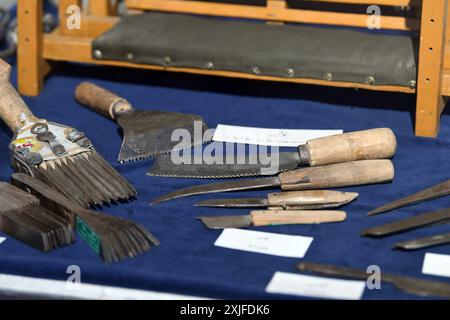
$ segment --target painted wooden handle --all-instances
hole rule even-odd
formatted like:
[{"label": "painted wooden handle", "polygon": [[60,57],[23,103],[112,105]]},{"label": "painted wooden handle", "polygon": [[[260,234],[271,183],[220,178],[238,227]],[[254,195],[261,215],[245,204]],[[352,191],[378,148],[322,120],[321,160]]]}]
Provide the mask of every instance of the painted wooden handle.
[{"label": "painted wooden handle", "polygon": [[391,160],[384,159],[382,160],[367,160],[336,164],[318,167],[308,167],[286,172],[279,175],[282,190],[297,190],[320,189],[351,186],[379,183],[391,181],[394,176],[394,167]]},{"label": "painted wooden handle", "polygon": [[7,125],[13,131],[21,127],[28,121],[33,121],[37,120],[18,93],[11,84],[9,80],[11,71],[11,66],[0,58],[0,116]]},{"label": "painted wooden handle", "polygon": [[299,191],[271,193],[268,194],[268,206],[273,207],[299,206],[316,205],[334,205],[336,206],[343,205],[352,201],[358,197],[358,193],[351,192],[347,192],[323,190],[308,190],[306,191]]},{"label": "painted wooden handle", "polygon": [[315,224],[335,222],[343,222],[346,218],[346,212],[342,211],[335,211],[313,210],[309,211],[305,210],[263,210],[261,211],[252,211],[250,215],[251,215],[254,226],[282,225],[287,224]]},{"label": "painted wooden handle", "polygon": [[308,141],[306,145],[309,155],[309,166],[317,166],[362,160],[379,159],[388,159],[393,157],[396,151],[397,145],[395,134],[388,128],[379,128],[375,129],[353,132],[332,136],[315,139]]},{"label": "painted wooden handle", "polygon": [[111,92],[92,83],[88,82],[82,82],[76,89],[75,94],[76,100],[80,103],[109,118],[115,119],[117,114],[128,111],[128,110],[132,110],[131,104],[125,99]]}]

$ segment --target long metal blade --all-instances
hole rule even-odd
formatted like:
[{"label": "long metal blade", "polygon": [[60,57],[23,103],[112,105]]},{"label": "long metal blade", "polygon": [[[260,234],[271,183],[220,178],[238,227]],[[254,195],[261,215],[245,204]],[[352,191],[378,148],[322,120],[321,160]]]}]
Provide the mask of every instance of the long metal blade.
[{"label": "long metal blade", "polygon": [[232,208],[264,208],[268,206],[268,201],[264,198],[235,198],[233,199],[216,199],[201,201],[195,204],[196,207],[211,207]]},{"label": "long metal blade", "polygon": [[[118,160],[120,163],[141,160],[161,154],[168,153],[179,149],[186,149],[208,142],[203,140],[203,136],[195,137],[194,126],[197,121],[201,126],[202,132],[206,131],[207,127],[201,116],[172,112],[152,111],[133,111],[117,117],[117,121],[123,131],[124,137]],[[178,129],[183,129],[188,131],[191,139],[186,141],[172,141],[172,133]]]},{"label": "long metal blade", "polygon": [[202,221],[207,228],[212,229],[240,228],[245,228],[251,226],[252,222],[252,219],[250,215],[242,215],[238,216],[223,216],[201,217],[197,218]]},{"label": "long metal blade", "polygon": [[368,229],[362,232],[362,236],[369,236],[380,237],[402,232],[426,226],[435,224],[441,221],[447,221],[450,217],[450,208],[423,214],[406,219],[399,220],[394,222]]},{"label": "long metal blade", "polygon": [[450,194],[450,180],[444,182],[414,194],[406,197],[384,205],[380,207],[369,212],[368,215],[371,216],[403,207],[415,204],[448,195]]},{"label": "long metal blade", "polygon": [[281,185],[278,177],[268,177],[270,178],[251,179],[247,179],[235,181],[216,183],[200,185],[195,186],[186,188],[169,193],[159,197],[151,201],[149,205],[152,205],[177,198],[195,195],[223,192],[256,189],[272,187],[276,187]]},{"label": "long metal blade", "polygon": [[[421,296],[433,296],[446,298],[450,298],[450,284],[442,282],[424,280],[408,277],[401,276],[393,274],[383,273],[381,277],[381,281],[391,283],[404,292]],[[306,262],[302,262],[296,266],[300,270],[330,276],[339,276],[347,278],[366,280],[369,275],[365,270],[361,270],[331,265],[326,265]]]},{"label": "long metal blade", "polygon": [[205,164],[202,160],[198,161],[192,156],[189,163],[174,164],[170,155],[159,155],[155,160],[155,162],[148,173],[148,175],[155,176],[186,178],[215,179],[228,178],[259,176],[268,176],[275,175],[281,172],[296,169],[301,161],[298,152],[284,152],[276,155],[272,154],[270,159],[277,159],[279,164],[271,169],[267,163],[262,163],[258,156],[253,157],[247,154],[243,155],[234,155],[233,161],[227,160],[223,160],[223,164],[218,163],[214,164]]},{"label": "long metal blade", "polygon": [[415,250],[432,247],[442,245],[450,244],[450,232],[445,234],[435,235],[433,236],[417,239],[407,241],[399,242],[394,245],[394,249],[411,250]]}]

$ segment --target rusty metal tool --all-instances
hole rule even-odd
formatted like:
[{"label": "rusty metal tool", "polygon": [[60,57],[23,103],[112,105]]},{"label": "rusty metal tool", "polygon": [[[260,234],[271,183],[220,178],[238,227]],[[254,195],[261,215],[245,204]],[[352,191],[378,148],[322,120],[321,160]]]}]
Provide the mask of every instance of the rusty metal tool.
[{"label": "rusty metal tool", "polygon": [[252,225],[257,227],[262,226],[280,225],[299,224],[316,224],[338,222],[343,222],[346,218],[346,212],[342,211],[334,211],[314,210],[310,211],[306,210],[264,210],[260,211],[252,211],[250,215],[228,216],[206,216],[198,217],[208,229],[245,228],[252,226]]},{"label": "rusty metal tool", "polygon": [[84,133],[80,132],[73,128],[35,117],[9,81],[11,67],[4,61],[0,59],[0,116],[15,134],[10,145],[10,153],[14,169],[18,172],[23,172],[37,177],[69,198],[83,206],[96,205],[113,201],[128,199],[136,195],[136,190],[112,167],[96,152],[91,143]]},{"label": "rusty metal tool", "polygon": [[368,216],[370,216],[390,211],[404,207],[416,204],[430,200],[445,196],[450,195],[450,180],[449,180],[418,192],[414,194],[386,204],[373,210],[368,213]]},{"label": "rusty metal tool", "polygon": [[12,176],[12,184],[21,189],[26,190],[39,200],[40,204],[69,223],[88,244],[94,252],[101,256],[106,263],[117,262],[127,258],[131,258],[141,254],[150,250],[151,246],[159,246],[159,241],[139,223],[83,208],[57,191],[51,188],[40,180],[24,174],[17,173]]},{"label": "rusty metal tool", "polygon": [[[432,281],[403,276],[382,272],[381,275],[381,281],[392,284],[400,290],[410,294],[421,296],[430,296],[446,298],[450,298],[450,284],[443,282]],[[334,276],[353,279],[367,280],[370,275],[364,270],[355,269],[346,267],[306,262],[302,262],[297,265],[297,269],[301,271],[314,273],[327,276]]]},{"label": "rusty metal tool", "polygon": [[242,155],[233,155],[234,159],[226,163],[212,164],[200,163],[191,157],[191,163],[174,164],[169,154],[158,156],[148,174],[152,176],[187,178],[229,178],[255,176],[269,176],[301,167],[309,166],[313,167],[361,160],[384,159],[392,158],[396,152],[397,144],[395,135],[390,128],[377,128],[368,130],[352,132],[310,140],[304,145],[299,146],[298,152],[286,152],[270,155],[273,160],[276,156],[279,165],[268,168],[267,162],[263,164],[258,156]]},{"label": "rusty metal tool", "polygon": [[298,191],[273,193],[269,193],[267,198],[245,198],[219,199],[207,200],[196,203],[195,206],[200,207],[242,208],[267,208],[270,210],[306,210],[330,208],[338,207],[346,204],[352,201],[358,197],[358,193],[337,191],[321,190],[308,190],[306,191]]},{"label": "rusty metal tool", "polygon": [[68,221],[52,211],[41,205],[39,199],[32,195],[12,185],[5,182],[0,182],[0,230],[20,241],[44,252],[48,252],[60,247],[70,245],[75,240],[70,223]]},{"label": "rusty metal tool", "polygon": [[393,163],[389,160],[385,159],[383,160],[367,160],[336,164],[317,167],[308,167],[282,173],[276,177],[272,177],[255,179],[243,179],[235,181],[199,185],[182,189],[166,194],[155,199],[150,202],[151,205],[177,198],[194,195],[223,192],[246,190],[275,187],[280,187],[285,191],[321,189],[371,184],[391,181],[394,176],[394,168]]},{"label": "rusty metal tool", "polygon": [[405,219],[397,220],[396,221],[379,226],[370,228],[362,232],[362,236],[382,237],[411,230],[440,223],[444,223],[450,221],[450,209],[445,209],[437,211],[422,214]]},{"label": "rusty metal tool", "polygon": [[[76,89],[75,95],[78,102],[117,122],[123,131],[123,143],[119,154],[118,161],[122,163],[140,160],[153,157],[157,155],[185,149],[200,145],[209,141],[203,141],[202,133],[207,130],[207,126],[202,117],[190,114],[152,110],[145,110],[141,111],[135,110],[131,104],[126,100],[107,90],[89,82],[83,82]],[[178,129],[182,129],[187,130],[190,135],[190,139],[185,141],[172,141],[172,133]],[[198,134],[195,131],[195,125],[197,122],[200,130]]]}]

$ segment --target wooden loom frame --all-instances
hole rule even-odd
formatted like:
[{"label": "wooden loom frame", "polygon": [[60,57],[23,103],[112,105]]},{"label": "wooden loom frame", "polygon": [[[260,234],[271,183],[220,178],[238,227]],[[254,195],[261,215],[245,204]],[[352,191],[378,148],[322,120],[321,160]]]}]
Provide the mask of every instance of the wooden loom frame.
[{"label": "wooden loom frame", "polygon": [[[446,97],[450,95],[450,23],[447,25],[447,12],[450,18],[450,6],[447,6],[448,0],[314,0],[318,2],[325,2],[372,5],[374,2],[379,5],[421,8],[421,18],[417,19],[393,16],[381,16],[382,29],[405,30],[418,30],[420,34],[420,41],[417,82],[415,86],[407,87],[385,85],[381,86],[348,82],[341,82],[301,78],[288,78],[258,75],[236,72],[136,64],[127,62],[96,60],[92,59],[91,44],[93,39],[112,27],[120,20],[116,15],[116,0],[90,0],[87,7],[82,7],[81,28],[70,30],[64,22],[50,34],[44,34],[42,28],[43,0],[18,0],[18,8],[19,43],[18,50],[18,78],[19,90],[23,95],[36,96],[41,92],[45,76],[51,71],[51,61],[67,61],[157,70],[162,70],[231,77],[357,88],[382,91],[391,91],[416,94],[417,98],[416,109],[416,134],[421,136],[436,137],[439,131],[440,116],[445,106]],[[267,0],[266,7],[185,0],[126,0],[127,10],[139,12],[146,10],[187,13],[266,20],[270,23],[297,22],[344,26],[350,26],[366,28],[368,15],[362,14],[295,9],[289,8],[285,0]],[[59,21],[67,21],[67,8],[72,5],[81,6],[82,0],[59,0]]]}]

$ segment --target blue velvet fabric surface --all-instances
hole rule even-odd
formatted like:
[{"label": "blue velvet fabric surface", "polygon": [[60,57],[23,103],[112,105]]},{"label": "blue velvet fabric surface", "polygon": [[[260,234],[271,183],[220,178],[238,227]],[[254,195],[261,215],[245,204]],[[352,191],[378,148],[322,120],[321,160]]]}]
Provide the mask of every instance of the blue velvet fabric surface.
[{"label": "blue velvet fabric surface", "polygon": [[[37,116],[75,127],[88,134],[98,151],[135,186],[139,194],[136,201],[104,208],[103,211],[140,222],[161,241],[161,245],[134,259],[106,266],[84,241],[79,238],[74,245],[45,254],[26,246],[10,237],[0,246],[0,273],[65,280],[67,265],[81,266],[82,282],[218,298],[244,299],[249,298],[299,298],[265,293],[265,288],[275,271],[297,273],[295,265],[301,261],[327,263],[364,269],[373,264],[379,265],[382,271],[450,282],[450,279],[421,275],[421,269],[425,252],[450,254],[450,245],[412,252],[392,251],[391,247],[396,242],[449,231],[447,225],[426,228],[382,239],[361,238],[360,233],[363,229],[421,213],[447,207],[450,198],[444,198],[370,218],[366,217],[367,212],[377,206],[448,179],[450,146],[450,108],[442,114],[440,138],[432,139],[415,137],[413,131],[414,97],[410,95],[335,88],[198,76],[183,74],[65,64],[50,75],[40,96],[24,99]],[[247,209],[224,209],[194,208],[192,204],[201,199],[224,197],[266,196],[268,190],[199,196],[179,199],[152,207],[148,206],[148,200],[177,189],[210,181],[152,177],[145,175],[153,160],[121,165],[116,162],[121,143],[120,131],[115,123],[79,105],[74,99],[74,88],[84,80],[92,81],[113,91],[131,101],[137,108],[196,113],[201,114],[212,128],[218,123],[259,127],[301,129],[342,129],[350,131],[379,127],[391,127],[398,137],[398,151],[395,157],[396,176],[393,183],[342,189],[361,193],[358,200],[345,207],[349,217],[345,223],[304,226],[276,226],[256,228],[261,231],[315,237],[303,260],[236,251],[217,247],[213,245],[220,232],[206,229],[195,217],[202,215],[247,214]],[[12,134],[3,123],[0,128],[0,180],[8,181],[12,170],[9,163],[8,146]],[[365,290],[364,299],[413,299],[418,297],[406,294],[388,284],[382,284],[382,290]]]}]

